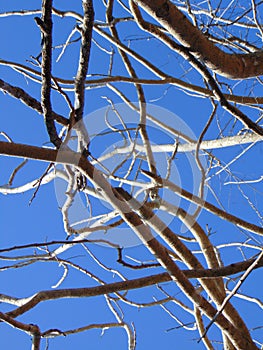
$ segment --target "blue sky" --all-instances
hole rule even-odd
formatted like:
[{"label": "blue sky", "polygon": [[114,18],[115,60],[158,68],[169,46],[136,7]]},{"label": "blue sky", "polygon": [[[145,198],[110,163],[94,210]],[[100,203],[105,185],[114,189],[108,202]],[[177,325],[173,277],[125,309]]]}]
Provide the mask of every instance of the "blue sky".
[{"label": "blue sky", "polygon": [[[41,187],[31,205],[33,190],[16,195],[0,195],[0,246],[3,248],[35,242],[41,242],[66,239],[56,192],[58,187],[52,182]],[[137,337],[137,350],[150,349],[170,348],[203,350],[204,346],[197,342],[198,332],[185,332],[160,306],[137,308],[122,304],[126,322],[135,324]],[[64,330],[76,327],[81,327],[90,323],[113,322],[114,318],[103,297],[44,302],[18,319],[24,323],[38,323],[42,331],[52,328]],[[1,259],[0,292],[17,297],[28,297],[41,290],[51,289],[63,275],[63,267],[54,262],[39,262],[22,268],[2,269],[16,262]],[[0,97],[1,115],[1,130],[10,136],[14,142],[46,147],[50,146],[42,117],[13,98],[1,93]],[[192,97],[171,86],[145,86],[146,99],[153,104],[167,109],[177,116],[198,136],[202,130],[212,109],[209,101]],[[31,55],[35,56],[40,53],[40,34],[32,16],[22,17],[12,17],[0,18],[1,39],[0,59],[16,62],[27,65]],[[127,336],[123,329],[117,328],[107,330],[102,334],[101,330],[91,330],[74,335],[49,340],[49,350],[90,349],[107,349],[122,350],[127,348]],[[211,178],[211,184],[220,197],[222,205],[233,213],[259,225],[262,223],[235,186],[221,184],[229,178],[224,171],[219,178]],[[165,47],[153,39],[149,48],[146,40],[131,41],[132,47],[147,57],[152,57],[159,69],[183,76],[183,70],[176,55],[172,53],[168,55]],[[258,179],[262,173],[262,143],[258,143],[231,167],[232,172],[240,179]],[[229,224],[204,212],[199,219],[201,225],[211,227],[214,233],[211,239],[216,244],[224,244],[228,235],[230,241],[246,241],[246,235]],[[74,247],[62,254],[62,258],[69,259],[98,275],[109,282],[119,281],[119,277],[112,271],[106,271],[93,260],[85,249]],[[54,63],[62,49],[55,49],[53,53],[53,74],[67,79],[73,78],[77,69],[78,49],[79,42],[69,47],[59,62]],[[31,348],[30,337],[4,324],[0,324],[0,347],[10,350]],[[7,67],[0,65],[0,78],[14,85],[18,85],[40,101],[40,86]],[[144,273],[120,267],[117,263],[117,251],[102,246],[87,245],[94,254],[103,257],[103,263],[121,271],[126,277],[135,278]],[[112,92],[105,88],[97,88],[87,91],[86,98],[85,114],[89,114],[108,105],[104,95],[121,102]],[[45,170],[48,164],[31,161],[15,177],[15,186],[37,179]],[[107,74],[109,56],[104,53],[93,42],[89,74]],[[59,19],[54,16],[54,46],[64,43],[75,23],[72,19]],[[251,328],[261,323],[259,307],[238,299],[234,301]],[[59,288],[73,288],[97,285],[92,279],[70,268],[69,273]],[[0,3],[0,13],[11,10],[36,9],[41,7],[41,1],[2,1]],[[250,292],[257,298],[262,298],[261,278],[262,272],[258,271],[253,272],[242,288],[245,294]],[[6,184],[11,172],[22,160],[1,157],[0,186]],[[154,287],[128,293],[134,300],[148,302],[164,295]],[[189,167],[189,159],[178,154],[178,160],[186,167],[177,169],[183,186],[191,191],[192,183]],[[261,183],[248,187],[247,192],[262,213],[262,186]],[[226,263],[243,260],[241,249],[222,249],[222,257]],[[239,154],[245,146],[213,152],[226,163]],[[126,255],[149,260],[151,256],[142,245],[126,249]],[[226,123],[230,118],[218,107],[218,118],[222,118],[224,127],[223,136],[233,133],[241,126]],[[55,111],[68,117],[68,109],[63,99],[53,93],[52,101]],[[81,12],[81,1],[54,1],[54,6],[63,9],[72,9]],[[128,30],[121,33],[125,43],[134,38],[143,39],[132,23]],[[185,323],[191,322],[191,318],[176,305],[169,303],[168,308]],[[104,7],[101,1],[96,1],[96,19],[104,18]],[[117,56],[112,73],[126,75],[124,67],[119,64]],[[215,121],[206,138],[216,138],[219,132]],[[93,152],[102,153],[109,144],[100,143],[99,137]],[[125,91],[133,101],[136,97],[135,89],[130,85],[125,85]],[[8,256],[35,254],[33,249],[11,252]],[[136,63],[137,72],[145,77],[151,77],[150,73]],[[262,245],[262,239],[249,234],[248,238],[253,244]],[[190,72],[187,79],[200,83],[202,82],[195,72]],[[94,34],[94,39],[101,45],[111,48],[98,34]],[[172,294],[182,299],[189,305],[178,288],[174,287]],[[2,303],[0,311],[11,311],[14,306],[7,306]],[[250,117],[256,119],[260,112],[249,109]],[[208,191],[207,199],[217,204],[212,192]],[[181,230],[181,225],[176,222],[172,224],[174,230]],[[244,248],[248,258],[256,251]],[[255,337],[262,340],[262,330],[255,332]],[[211,338],[218,339],[218,333],[213,328]],[[235,90],[246,91],[245,85],[240,84]],[[157,273],[163,270],[159,268],[151,270],[147,273]],[[160,136],[157,131],[152,131],[157,141]],[[215,349],[221,349],[221,344],[214,344]],[[167,142],[168,138],[164,136],[160,143]],[[164,284],[164,289],[171,290],[171,286]],[[45,349],[46,344],[43,340],[41,349]],[[189,69],[189,65],[185,63],[184,70]],[[100,203],[94,210],[100,211]],[[119,6],[120,15],[125,13]],[[179,329],[166,331],[175,326]],[[261,85],[255,92],[262,91]],[[248,82],[247,90],[253,84]],[[97,123],[94,116],[91,123]],[[68,94],[73,99],[73,92]]]}]

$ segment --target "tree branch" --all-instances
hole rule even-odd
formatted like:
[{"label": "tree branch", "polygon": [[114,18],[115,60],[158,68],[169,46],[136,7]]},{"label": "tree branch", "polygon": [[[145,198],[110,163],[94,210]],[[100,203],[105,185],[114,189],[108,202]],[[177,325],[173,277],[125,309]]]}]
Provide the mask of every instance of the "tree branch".
[{"label": "tree branch", "polygon": [[176,6],[167,0],[135,0],[134,2],[138,4],[148,13],[160,23],[171,34],[183,45],[187,48],[198,58],[205,62],[210,69],[221,75],[231,79],[241,79],[259,76],[263,74],[263,51],[259,50],[255,52],[247,54],[229,54],[221,50],[211,42],[207,38],[201,31],[190,22],[184,14],[180,12]]},{"label": "tree branch", "polygon": [[51,81],[52,59],[52,0],[42,0],[42,19],[36,17],[35,20],[37,24],[40,28],[42,35],[42,41],[43,45],[42,52],[42,61],[41,72],[42,80],[41,99],[41,103],[46,126],[50,139],[50,141],[54,144],[56,148],[59,148],[62,142],[57,133],[52,113],[51,96]]},{"label": "tree branch", "polygon": [[[0,79],[0,89],[7,93],[11,96],[18,99],[26,105],[31,108],[38,112],[39,114],[43,114],[43,110],[40,102],[38,101],[22,89],[22,88],[14,86]],[[63,116],[52,111],[51,114],[52,115],[52,119],[56,120],[57,122],[63,125],[68,125],[69,122],[68,119]]]}]

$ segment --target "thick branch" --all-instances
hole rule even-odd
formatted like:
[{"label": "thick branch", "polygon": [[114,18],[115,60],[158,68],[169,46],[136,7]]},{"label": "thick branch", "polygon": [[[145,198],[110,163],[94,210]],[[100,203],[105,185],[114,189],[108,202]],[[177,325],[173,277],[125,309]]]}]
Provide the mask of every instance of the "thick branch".
[{"label": "thick branch", "polygon": [[[14,86],[0,79],[0,89],[7,93],[13,97],[18,99],[26,105],[31,108],[38,112],[39,114],[43,114],[43,110],[40,102],[38,101],[22,89],[22,88]],[[68,125],[68,119],[52,111],[52,118],[62,125]]]},{"label": "thick branch", "polygon": [[32,337],[32,350],[39,350],[40,348],[41,333],[39,327],[36,325],[23,323],[16,320],[12,318],[12,317],[5,313],[0,312],[0,320],[10,325],[15,328],[19,329],[25,332],[30,334]]},{"label": "thick branch", "polygon": [[183,45],[188,48],[197,57],[206,63],[209,68],[221,75],[231,79],[241,79],[259,76],[263,74],[263,51],[260,51],[247,54],[229,54],[221,50],[211,42],[209,40],[201,31],[190,22],[184,14],[180,12],[176,6],[167,0],[134,0],[139,5],[162,25],[171,34]]},{"label": "thick branch", "polygon": [[[199,295],[193,286],[185,275],[174,262],[170,257],[166,250],[152,235],[148,226],[143,223],[141,219],[136,213],[131,211],[131,209],[122,196],[117,191],[113,189],[104,177],[83,155],[77,163],[80,171],[87,176],[97,189],[98,188],[103,194],[105,200],[109,201],[114,208],[119,211],[121,216],[142,241],[145,245],[155,256],[162,265],[170,274],[174,282],[176,282],[188,298],[198,306],[210,319],[213,318],[216,313],[215,309],[206,299]],[[250,337],[242,335],[223,315],[219,315],[216,321],[217,325],[226,333],[234,344],[239,348],[256,349]],[[75,153],[71,152],[65,152],[66,157],[63,157],[63,163],[67,163],[69,160],[68,156],[71,154],[75,156],[71,161],[76,164],[77,158]],[[53,158],[56,156],[57,152],[48,150],[48,156]],[[1,144],[7,144],[7,148],[12,151],[12,143],[0,143],[0,150],[1,148]],[[31,147],[32,151],[36,152],[37,147]],[[52,291],[52,295],[57,296],[56,291]],[[35,297],[34,299],[37,304],[40,301]],[[26,146],[28,151],[30,150],[30,146]],[[44,294],[42,298],[46,298]],[[37,154],[35,156],[38,160]],[[43,158],[43,152],[41,156]]]},{"label": "thick branch", "polygon": [[36,22],[40,28],[42,35],[43,48],[42,49],[42,61],[41,72],[42,80],[41,99],[41,103],[46,126],[51,142],[58,148],[60,147],[61,141],[57,133],[52,113],[51,96],[51,81],[52,59],[52,0],[42,0],[42,19],[35,17]]},{"label": "thick branch", "polygon": [[84,17],[81,30],[81,47],[79,61],[78,71],[75,80],[75,120],[76,122],[82,119],[84,107],[84,101],[85,81],[87,73],[89,60],[93,25],[94,15],[93,5],[91,0],[84,0],[83,3]]},{"label": "thick branch", "polygon": [[94,19],[94,13],[93,4],[92,0],[83,0],[82,3],[84,14],[82,25],[80,29],[81,33],[81,44],[79,61],[77,74],[75,80],[75,92],[74,115],[73,113],[74,119],[71,119],[72,124],[71,126],[75,128],[78,138],[78,151],[87,151],[90,142],[88,133],[82,119],[84,110],[85,98],[85,81],[88,69],[92,36],[93,23]]},{"label": "thick branch", "polygon": [[259,134],[263,136],[263,129],[249,118],[240,110],[233,105],[230,104],[226,99],[215,80],[212,76],[207,68],[201,63],[196,58],[188,49],[176,43],[162,32],[159,28],[157,28],[150,23],[144,21],[137,7],[133,4],[132,0],[130,0],[133,11],[138,24],[145,30],[151,33],[160,39],[173,50],[177,52],[190,62],[200,74],[204,77],[205,81],[209,84],[214,94],[220,102],[223,108],[224,108],[235,117],[241,121],[245,126]]},{"label": "thick branch", "polygon": [[[57,160],[57,151],[52,150],[38,147],[31,146],[12,143],[6,142],[0,142],[0,154],[20,157],[45,161],[50,162],[58,162],[63,164],[74,165],[78,165],[81,155],[77,153],[70,151],[65,151],[60,153],[60,158],[61,159]],[[179,194],[183,197],[211,212],[214,213],[223,219],[227,220],[247,230],[258,234],[263,235],[263,228],[254,224],[249,223],[242,219],[228,213],[208,202],[203,200],[187,191],[181,188],[169,181],[155,176],[147,171],[143,171],[147,176],[155,180],[160,186],[164,186],[169,188]],[[85,164],[91,166],[90,170],[94,169],[89,162]]]},{"label": "thick branch", "polygon": [[147,176],[152,179],[156,181],[160,187],[166,187],[178,194],[182,197],[214,214],[221,218],[230,222],[237,226],[257,234],[263,235],[263,227],[258,226],[252,223],[250,223],[242,219],[223,210],[195,195],[181,188],[175,184],[168,180],[162,178],[158,176],[157,177],[147,171],[143,170],[142,172]]}]

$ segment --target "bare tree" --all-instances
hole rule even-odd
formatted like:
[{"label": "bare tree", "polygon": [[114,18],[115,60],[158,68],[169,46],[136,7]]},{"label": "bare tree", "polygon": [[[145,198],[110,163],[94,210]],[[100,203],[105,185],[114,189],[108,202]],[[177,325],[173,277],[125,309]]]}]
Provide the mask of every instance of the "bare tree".
[{"label": "bare tree", "polygon": [[[262,1],[129,0],[83,0],[67,10],[59,8],[50,0],[43,0],[38,9],[3,9],[0,14],[2,26],[12,23],[13,29],[10,33],[11,47],[19,47],[21,22],[33,36],[23,41],[23,50],[16,49],[13,59],[1,56],[0,62],[3,73],[0,88],[4,94],[0,145],[2,176],[0,190],[2,195],[30,193],[29,204],[41,203],[38,220],[58,220],[63,223],[63,230],[57,226],[56,233],[34,232],[34,238],[26,234],[34,220],[25,217],[18,235],[2,231],[5,243],[1,248],[1,274],[12,274],[17,282],[26,277],[26,297],[21,281],[14,286],[16,296],[2,289],[0,318],[2,323],[32,336],[32,350],[40,349],[49,338],[63,337],[93,329],[112,332],[114,327],[124,329],[127,335],[126,348],[131,349],[145,347],[138,325],[129,312],[133,308],[149,310],[158,308],[158,319],[153,320],[161,332],[169,331],[175,336],[178,328],[190,333],[194,348],[250,350],[262,348],[262,296],[259,269],[263,264],[262,239],[263,230],[262,201],[262,98],[263,53]],[[87,314],[83,325],[79,313],[71,311],[71,303],[77,299],[85,309],[89,300],[105,311],[94,322],[94,315]],[[12,196],[14,205],[7,218],[15,221],[22,209],[17,203],[17,196]],[[16,99],[19,103],[16,116],[8,109]],[[40,197],[45,191],[56,192],[56,199]],[[57,282],[52,284],[43,277],[47,274],[57,277]],[[54,304],[65,301],[63,309],[56,313]],[[64,329],[64,321],[73,319],[73,327]],[[42,319],[46,308],[49,315],[48,323]],[[50,214],[52,204],[58,210]],[[45,185],[55,183],[55,190]],[[146,312],[145,323],[151,323]],[[66,337],[66,343],[71,344],[71,337]],[[1,201],[5,206],[6,197],[2,196]],[[12,344],[7,333],[5,341]],[[43,265],[47,271],[41,274]]]}]

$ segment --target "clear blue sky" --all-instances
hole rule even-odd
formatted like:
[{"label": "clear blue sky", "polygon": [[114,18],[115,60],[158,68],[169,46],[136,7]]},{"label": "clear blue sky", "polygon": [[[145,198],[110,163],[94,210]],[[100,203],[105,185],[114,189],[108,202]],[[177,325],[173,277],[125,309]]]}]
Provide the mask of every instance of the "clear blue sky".
[{"label": "clear blue sky", "polygon": [[[66,239],[54,183],[41,187],[31,205],[29,204],[33,194],[32,190],[21,194],[7,196],[0,194],[0,248],[30,243]],[[201,350],[205,347],[197,342],[198,332],[187,332],[180,328],[166,332],[169,328],[178,327],[178,323],[158,306],[138,309],[128,305],[122,305],[126,322],[135,322],[137,338],[137,350],[168,348],[184,350]],[[43,331],[51,328],[65,330],[86,325],[91,323],[114,322],[114,318],[103,297],[44,302],[18,319],[27,323],[37,323]],[[28,297],[41,290],[51,289],[63,275],[64,269],[55,262],[43,263],[39,262],[22,268],[10,269],[2,267],[13,265],[15,261],[1,260],[0,293],[18,297]],[[13,98],[1,93],[0,98],[1,123],[0,130],[8,134],[14,142],[40,146],[48,146],[48,138],[42,117]],[[26,64],[31,55],[35,56],[40,53],[40,34],[32,16],[20,17],[12,17],[0,18],[1,41],[0,50],[0,59]],[[197,137],[201,133],[211,109],[209,101],[194,98],[173,87],[161,86],[153,88],[146,85],[145,90],[148,101],[165,108],[179,116],[190,128]],[[100,330],[93,330],[66,337],[58,337],[49,341],[49,350],[90,349],[107,349],[122,350],[127,348],[127,335],[121,328],[106,330],[103,335]],[[259,144],[233,165],[232,170],[239,178],[253,179],[262,175],[262,144]],[[180,72],[176,55],[165,56],[166,49],[156,41],[148,48],[143,39],[132,43],[134,48],[147,56],[152,53],[157,67],[168,72]],[[239,192],[233,187],[222,186],[217,182],[213,184],[220,194],[222,204],[234,214],[244,215],[247,220],[260,224],[253,210],[241,212],[245,207]],[[105,271],[91,259],[87,252],[81,248],[72,248],[61,256],[83,266],[107,281],[111,282],[121,280],[113,272]],[[0,348],[9,350],[30,349],[30,337],[4,324],[0,324]],[[213,241],[219,244],[226,241],[225,237],[231,230],[231,240],[246,239],[237,229],[232,235],[233,226],[203,213],[200,218],[200,223],[204,226],[208,225],[215,232]],[[53,74],[67,78],[74,76],[77,68],[78,42],[67,49],[60,62],[53,64]],[[20,86],[40,101],[40,86],[7,67],[0,65],[0,78],[14,85]],[[48,164],[30,161],[16,177],[15,186],[21,185],[26,181],[36,180],[45,170]],[[114,94],[102,87],[87,92],[86,115],[108,104],[102,96],[106,95],[113,98]],[[98,74],[107,74],[109,56],[101,54],[98,48],[93,43],[89,73]],[[75,23],[68,19],[57,19],[54,15],[54,46],[64,43]],[[67,278],[58,288],[73,288],[97,285],[93,280],[70,268]],[[41,1],[0,0],[0,12],[25,9],[36,9],[41,7]],[[257,305],[246,307],[246,302],[237,300],[236,304],[241,309],[250,328],[261,323]],[[254,297],[262,298],[262,272],[256,270],[249,278],[251,283],[245,283],[243,289],[245,293],[253,292]],[[92,251],[105,259],[103,263],[117,269],[117,251],[101,246],[88,246]],[[19,165],[21,160],[1,157],[0,187],[5,184],[15,166]],[[164,295],[156,288],[147,288],[132,292],[133,300],[147,302]],[[54,6],[63,9],[70,9],[81,12],[81,1],[70,1],[54,1]],[[150,254],[141,246],[126,249],[127,256],[150,258]],[[53,95],[53,104],[55,111],[68,117],[68,111],[63,100]],[[228,264],[234,256],[236,261],[242,260],[241,251],[224,249],[223,260]],[[187,323],[192,319],[178,307],[172,304],[168,307],[183,322]],[[221,154],[225,163],[241,152],[241,148],[223,150]],[[179,169],[181,182],[186,188],[191,186],[187,164],[185,169]],[[262,211],[262,185],[255,192],[252,188],[248,195],[255,195],[258,209]],[[104,8],[101,0],[95,1],[96,19],[104,18]],[[132,24],[129,32],[122,33],[124,40],[139,38]],[[141,276],[139,272],[121,268],[123,275],[133,277]],[[116,65],[112,74],[126,74],[123,67]],[[127,86],[126,91],[133,99],[137,96],[131,86]],[[151,75],[143,68],[138,68],[139,73],[146,77]],[[105,41],[95,34],[93,39],[105,46]],[[1,304],[0,311],[10,310],[14,307]],[[182,293],[175,287],[172,295],[181,297]],[[61,49],[56,49],[53,54],[54,62],[59,55]],[[33,254],[33,249],[23,250],[23,254]],[[216,133],[212,130],[208,138],[217,137]],[[14,257],[22,253],[18,251],[8,255]],[[207,199],[216,202],[210,192]],[[98,143],[95,147],[101,147],[100,153],[105,146]],[[222,175],[222,181],[226,180],[227,175]],[[164,285],[170,292],[172,287]],[[224,135],[231,131],[229,126]],[[162,269],[149,271],[156,273]],[[217,338],[216,330],[212,335]],[[45,340],[41,349],[45,349]],[[223,348],[219,344],[215,349]],[[260,338],[259,332],[254,334]],[[174,229],[180,229],[174,224]]]}]

